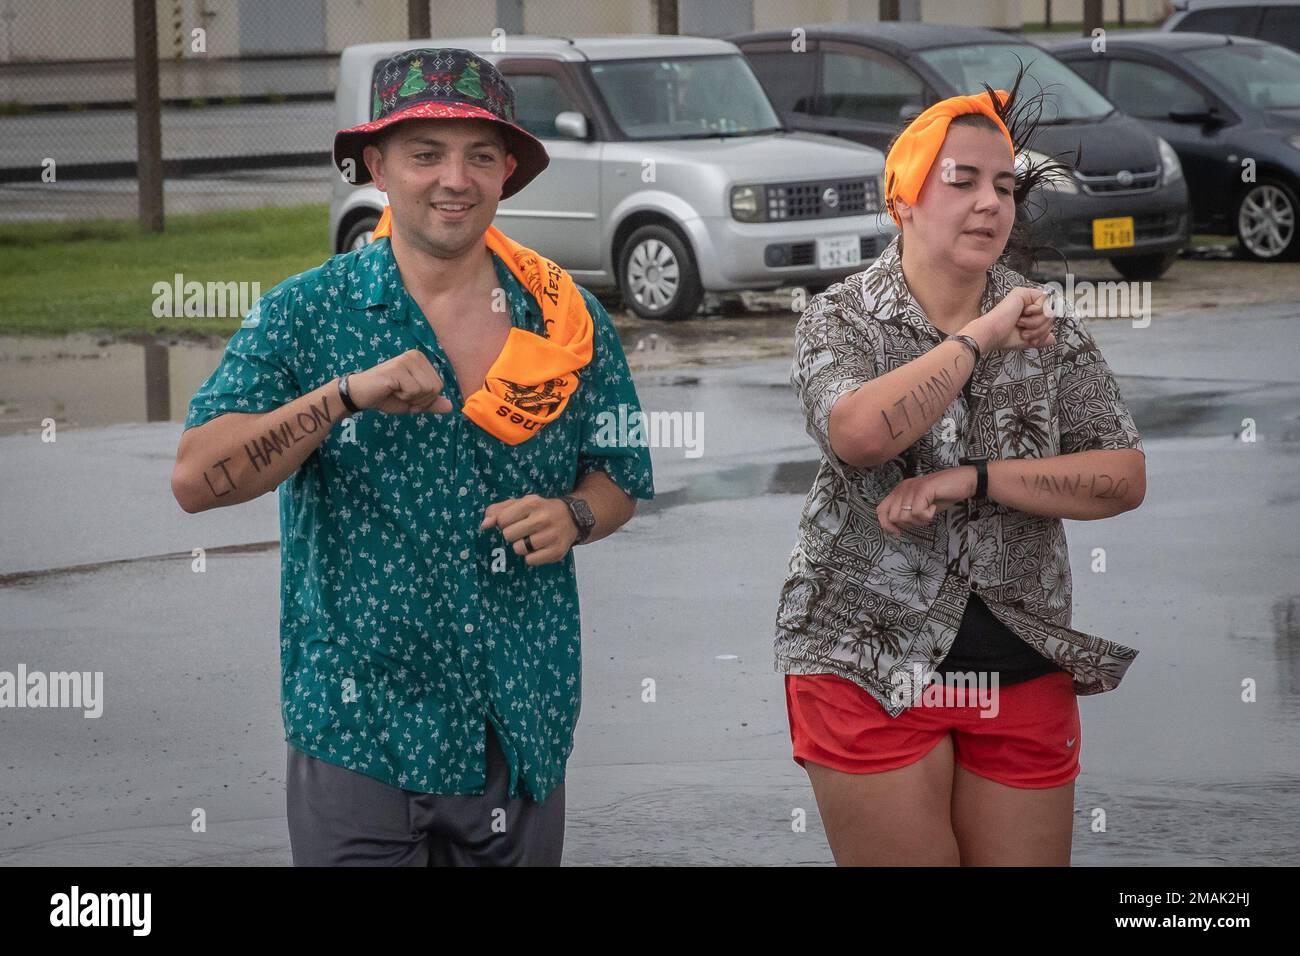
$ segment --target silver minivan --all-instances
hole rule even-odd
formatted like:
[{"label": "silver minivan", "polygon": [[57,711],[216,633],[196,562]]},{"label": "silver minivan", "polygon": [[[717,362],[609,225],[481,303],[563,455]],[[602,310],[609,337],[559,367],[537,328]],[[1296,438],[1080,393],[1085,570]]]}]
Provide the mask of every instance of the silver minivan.
[{"label": "silver minivan", "polygon": [[[705,293],[803,286],[815,292],[865,267],[897,232],[882,204],[883,155],[879,150],[828,136],[786,130],[741,52],[729,42],[704,38],[661,36],[617,36],[576,39],[520,36],[496,41],[482,37],[358,45],[342,52],[336,104],[338,129],[369,120],[371,75],[376,63],[404,49],[459,46],[495,63],[516,91],[516,121],[544,141],[552,162],[545,171],[520,192],[501,203],[494,224],[513,239],[552,258],[590,290],[618,289],[628,307],[644,318],[683,319],[695,313]],[[334,251],[345,252],[367,242],[386,199],[372,184],[355,188],[340,177],[334,186],[329,218]]]}]

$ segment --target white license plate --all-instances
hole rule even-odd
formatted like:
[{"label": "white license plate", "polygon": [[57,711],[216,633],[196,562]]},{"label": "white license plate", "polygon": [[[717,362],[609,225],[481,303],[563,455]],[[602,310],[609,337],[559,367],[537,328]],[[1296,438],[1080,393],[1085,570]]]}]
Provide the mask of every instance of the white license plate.
[{"label": "white license plate", "polygon": [[855,265],[861,262],[860,240],[856,235],[816,239],[816,247],[818,268],[823,270]]}]

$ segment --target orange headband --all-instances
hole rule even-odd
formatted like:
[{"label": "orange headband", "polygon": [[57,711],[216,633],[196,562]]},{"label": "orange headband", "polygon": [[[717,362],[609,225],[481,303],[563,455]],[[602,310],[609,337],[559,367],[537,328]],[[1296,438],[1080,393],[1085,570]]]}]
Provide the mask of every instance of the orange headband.
[{"label": "orange headband", "polygon": [[[995,110],[987,93],[955,96],[936,103],[917,116],[898,138],[890,150],[885,163],[886,207],[895,223],[902,226],[894,205],[894,198],[900,198],[910,205],[916,204],[923,184],[941,148],[952,120],[963,114],[981,113],[993,119],[1006,139],[1014,164],[1015,147],[1005,125]],[[1004,108],[1010,94],[1003,90],[995,90]]]}]

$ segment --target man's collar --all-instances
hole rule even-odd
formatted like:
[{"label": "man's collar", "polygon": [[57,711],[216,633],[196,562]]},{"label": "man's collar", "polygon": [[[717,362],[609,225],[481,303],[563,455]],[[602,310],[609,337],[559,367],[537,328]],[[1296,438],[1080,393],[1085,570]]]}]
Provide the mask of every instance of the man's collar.
[{"label": "man's collar", "polygon": [[[406,292],[389,240],[382,238],[366,245],[356,259],[350,278],[358,285],[348,297],[347,307],[360,310],[379,308],[387,309],[399,303]],[[507,299],[506,305],[509,309],[512,287],[516,298],[524,303],[525,311],[539,321],[542,309],[496,253],[490,252],[499,285]],[[406,310],[393,310],[392,319],[400,319],[406,316]]]}]

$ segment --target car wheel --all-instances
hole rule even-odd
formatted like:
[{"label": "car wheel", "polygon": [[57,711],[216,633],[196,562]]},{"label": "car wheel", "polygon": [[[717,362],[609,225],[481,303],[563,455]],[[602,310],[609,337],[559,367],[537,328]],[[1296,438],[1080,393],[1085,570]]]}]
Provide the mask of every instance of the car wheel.
[{"label": "car wheel", "polygon": [[371,234],[378,223],[379,215],[366,215],[354,223],[345,234],[341,247],[343,252],[351,252],[364,247],[371,241]]},{"label": "car wheel", "polygon": [[1243,250],[1251,258],[1262,261],[1276,261],[1294,259],[1300,252],[1297,225],[1297,216],[1300,206],[1295,189],[1278,180],[1261,180],[1243,193],[1238,203],[1236,214],[1237,237]]},{"label": "car wheel", "polygon": [[1145,281],[1158,279],[1163,276],[1177,259],[1177,253],[1170,253],[1110,258],[1110,264],[1128,281]]},{"label": "car wheel", "polygon": [[673,231],[665,226],[652,224],[639,227],[629,236],[620,254],[618,281],[624,302],[641,318],[674,321],[689,318],[699,309],[704,292],[693,257],[685,242]]}]

